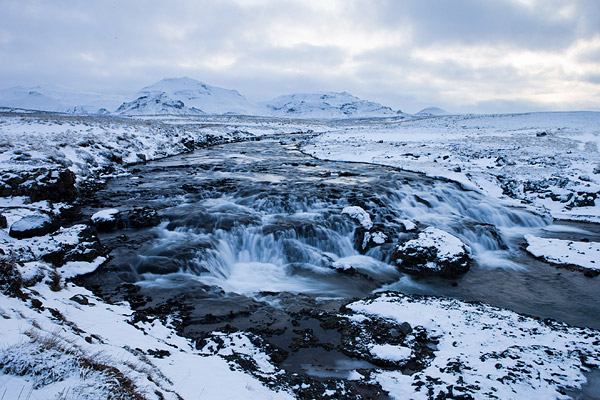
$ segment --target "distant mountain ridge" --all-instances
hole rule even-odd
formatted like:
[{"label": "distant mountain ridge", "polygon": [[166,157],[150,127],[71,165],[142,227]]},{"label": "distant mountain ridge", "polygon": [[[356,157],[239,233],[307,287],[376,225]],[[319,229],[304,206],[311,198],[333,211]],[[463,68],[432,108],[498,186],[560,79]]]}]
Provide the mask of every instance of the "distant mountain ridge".
[{"label": "distant mountain ridge", "polygon": [[79,91],[56,85],[39,85],[41,86],[29,87],[18,86],[0,90],[0,106],[11,107],[35,110],[76,114],[94,114],[98,112],[102,109],[113,110],[126,100],[124,96]]},{"label": "distant mountain ridge", "polygon": [[408,115],[375,102],[364,100],[345,92],[296,93],[280,96],[268,102],[258,103],[249,100],[237,91],[213,86],[187,77],[166,78],[139,90],[133,100],[119,96],[82,92],[60,87],[39,86],[34,88],[16,87],[0,90],[0,106],[76,114],[107,114],[109,110],[116,114],[127,116],[229,114],[284,117],[289,118],[326,119],[381,117],[404,117]]},{"label": "distant mountain ridge", "polygon": [[402,111],[394,111],[389,107],[373,102],[361,99],[346,92],[323,92],[319,93],[300,93],[280,96],[270,101],[263,104],[271,115],[283,117],[326,118],[349,118],[372,117],[388,117],[402,115]]}]

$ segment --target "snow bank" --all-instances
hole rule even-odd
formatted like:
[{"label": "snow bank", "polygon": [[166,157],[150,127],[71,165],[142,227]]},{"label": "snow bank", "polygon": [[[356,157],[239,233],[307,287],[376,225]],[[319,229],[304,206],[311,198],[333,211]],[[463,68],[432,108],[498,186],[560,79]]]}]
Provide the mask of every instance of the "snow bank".
[{"label": "snow bank", "polygon": [[582,242],[566,240],[542,238],[531,235],[526,235],[525,238],[528,244],[526,250],[535,256],[552,263],[583,267],[584,268],[600,271],[600,243],[594,242]]},{"label": "snow bank", "polygon": [[[181,400],[202,398],[293,399],[287,392],[269,389],[256,378],[237,370],[220,355],[196,350],[193,342],[178,335],[171,326],[156,319],[136,323],[130,309],[124,305],[107,304],[85,289],[69,284],[59,291],[53,291],[43,282],[24,291],[39,303],[36,309],[25,301],[0,294],[0,386],[6,398],[74,398],[81,399],[132,398]],[[239,333],[232,341],[232,349],[250,354],[249,342]],[[268,373],[274,373],[273,367],[265,357],[261,367]],[[253,349],[257,361],[261,353]]]}]

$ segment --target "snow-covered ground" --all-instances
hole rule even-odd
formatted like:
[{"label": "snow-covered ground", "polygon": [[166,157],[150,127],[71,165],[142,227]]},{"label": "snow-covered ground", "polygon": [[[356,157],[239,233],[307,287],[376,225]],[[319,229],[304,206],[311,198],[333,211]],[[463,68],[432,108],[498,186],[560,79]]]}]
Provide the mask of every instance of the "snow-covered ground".
[{"label": "snow-covered ground", "polygon": [[[470,304],[454,300],[408,296],[390,293],[372,299],[358,301],[346,307],[356,313],[350,316],[353,324],[360,325],[373,319],[378,319],[400,325],[404,322],[424,329],[428,338],[436,342],[431,360],[423,370],[416,373],[406,374],[399,371],[378,371],[373,378],[395,399],[468,398],[481,399],[545,399],[566,398],[565,389],[583,384],[586,380],[583,372],[589,371],[589,365],[597,366],[600,362],[600,334],[596,331],[575,328],[522,316],[512,312],[480,304]],[[406,363],[412,354],[407,349],[415,348],[419,344],[418,334],[409,334],[403,344],[378,343],[374,346],[367,338],[356,338],[359,343],[374,350],[374,355],[401,364]],[[436,397],[440,392],[451,397]]]},{"label": "snow-covered ground", "polygon": [[[468,187],[511,202],[524,202],[555,217],[600,222],[600,206],[597,202],[600,178],[598,143],[600,139],[600,113],[545,113],[537,114],[480,116],[443,116],[399,122],[379,120],[340,123],[252,118],[177,117],[145,120],[16,114],[0,116],[0,170],[6,186],[19,174],[41,169],[71,169],[78,180],[120,173],[123,165],[177,154],[205,144],[249,138],[269,133],[322,132],[302,148],[320,158],[381,163],[455,180]],[[294,388],[276,381],[282,372],[247,332],[216,333],[202,349],[176,333],[168,321],[136,321],[128,304],[110,304],[64,279],[92,270],[105,260],[100,251],[89,255],[85,225],[66,226],[46,235],[19,239],[9,236],[10,225],[29,215],[59,215],[67,205],[48,201],[31,202],[24,196],[3,197],[0,208],[7,225],[0,232],[0,399],[92,399],[111,398],[186,399],[294,399]],[[585,373],[600,365],[600,333],[538,320],[488,306],[438,298],[382,294],[371,299],[356,301],[337,316],[360,328],[371,321],[381,321],[398,327],[407,321],[413,329],[404,342],[356,340],[366,357],[400,366],[418,354],[418,347],[428,341],[431,353],[423,370],[409,373],[379,368],[365,375],[353,370],[352,379],[379,383],[394,398],[432,399],[440,393],[469,395],[476,399],[564,399],[568,390],[580,388],[585,382]],[[561,243],[529,237],[530,252],[553,262],[563,262],[590,267],[598,250],[595,244]],[[56,268],[44,257],[66,247],[75,258]],[[230,355],[253,360],[256,370],[251,374],[243,371]],[[559,247],[581,255],[565,260],[564,254],[554,255]],[[348,214],[369,224],[358,209],[349,209]],[[335,398],[334,391],[324,398]]]},{"label": "snow-covered ground", "polygon": [[[83,288],[62,282],[61,287],[52,289],[45,281],[52,278],[45,276],[38,284],[23,290],[29,298],[21,299],[0,294],[0,394],[4,399],[201,399],[293,399],[289,393],[268,388],[255,378],[238,370],[219,355],[196,350],[194,343],[177,335],[173,328],[158,321],[136,322],[132,320],[132,312],[126,304],[107,304]],[[246,341],[242,343],[232,343],[228,351],[251,352],[256,359],[267,357]],[[49,264],[36,263],[36,269],[45,275],[53,270]],[[18,266],[22,271],[32,265]]]},{"label": "snow-covered ground", "polygon": [[526,204],[560,219],[600,222],[600,206],[596,200],[600,191],[600,112],[557,112],[496,115],[464,115],[442,116],[394,122],[384,121],[334,129],[313,139],[302,147],[304,151],[318,158],[383,164],[461,182],[465,187],[481,191],[491,196]]},{"label": "snow-covered ground", "polygon": [[526,234],[525,238],[528,244],[527,250],[536,257],[540,257],[549,262],[559,264],[563,264],[595,270],[600,270],[600,243],[592,242],[584,242],[568,240],[541,238]]}]

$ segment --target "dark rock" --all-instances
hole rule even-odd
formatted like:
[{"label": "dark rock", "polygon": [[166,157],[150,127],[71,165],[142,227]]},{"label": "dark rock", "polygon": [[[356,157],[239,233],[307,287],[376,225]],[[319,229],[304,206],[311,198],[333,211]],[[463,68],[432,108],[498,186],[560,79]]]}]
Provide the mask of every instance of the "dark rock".
[{"label": "dark rock", "polygon": [[56,202],[69,202],[73,201],[77,198],[78,192],[75,185],[76,181],[76,177],[74,173],[68,169],[58,170],[59,169],[50,170],[46,168],[41,168],[16,174],[9,173],[4,175],[0,184],[0,195],[4,197],[13,196],[29,196],[33,202],[44,200],[48,200]]},{"label": "dark rock", "polygon": [[7,228],[7,220],[5,216],[1,214],[0,215],[0,228]]},{"label": "dark rock", "polygon": [[156,210],[148,207],[142,208],[135,208],[131,210],[122,212],[119,219],[118,225],[122,228],[137,229],[151,227],[160,224],[160,219]]},{"label": "dark rock", "polygon": [[95,228],[91,227],[87,227],[78,233],[78,241],[76,244],[72,245],[63,244],[58,250],[45,254],[41,257],[43,261],[53,264],[55,267],[59,267],[70,261],[79,261],[90,262],[97,258],[97,257],[106,255],[108,251],[100,242]]},{"label": "dark rock", "polygon": [[22,290],[23,284],[23,279],[15,263],[9,261],[4,259],[0,259],[0,292],[1,292],[9,296],[24,299],[28,297]]},{"label": "dark rock", "polygon": [[34,299],[31,299],[31,303],[32,307],[39,310],[43,310],[43,302],[36,298],[32,298]]},{"label": "dark rock", "polygon": [[83,295],[79,294],[73,296],[69,299],[81,305],[89,305],[89,301],[87,297]]},{"label": "dark rock", "polygon": [[11,225],[9,233],[10,236],[18,239],[29,238],[37,236],[42,236],[54,232],[59,228],[59,224],[48,215],[31,215],[22,218]]},{"label": "dark rock", "polygon": [[588,278],[592,278],[596,277],[600,275],[600,271],[596,270],[586,269],[584,272],[584,276]]},{"label": "dark rock", "polygon": [[542,132],[537,132],[536,135],[538,137],[542,137],[547,136],[548,133],[545,131],[540,131]]},{"label": "dark rock", "polygon": [[403,334],[406,335],[410,334],[412,332],[412,328],[410,324],[408,322],[404,322],[400,325],[400,329]]}]

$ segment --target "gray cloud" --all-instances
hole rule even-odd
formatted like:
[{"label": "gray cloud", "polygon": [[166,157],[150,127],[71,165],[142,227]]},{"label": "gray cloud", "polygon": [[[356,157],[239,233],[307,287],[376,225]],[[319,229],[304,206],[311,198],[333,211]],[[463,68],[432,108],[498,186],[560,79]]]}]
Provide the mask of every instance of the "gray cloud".
[{"label": "gray cloud", "polygon": [[[596,87],[600,60],[598,45],[582,50],[573,61],[582,72],[575,76],[565,65],[541,66],[535,75],[516,64],[501,64],[492,59],[477,62],[464,56],[425,59],[416,55],[418,51],[434,55],[438,48],[455,49],[476,46],[509,53],[523,51],[561,57],[577,40],[600,40],[600,2],[596,0],[538,1],[531,7],[514,0],[457,0],[453,1],[415,0],[349,0],[336,3],[288,0],[237,1],[233,0],[211,1],[105,0],[100,2],[23,0],[4,0],[0,23],[0,87],[56,83],[87,90],[133,92],[166,76],[189,76],[214,85],[237,89],[250,98],[264,100],[283,93],[322,90],[346,90],[359,96],[411,111],[430,105],[439,105],[452,111],[472,106],[474,111],[498,107],[498,111],[520,106],[541,109],[550,107],[571,108],[585,105],[600,108],[597,90],[587,89],[588,96],[570,104],[538,104],[526,95],[541,91],[547,81],[575,82]],[[462,99],[452,94],[463,89]]]},{"label": "gray cloud", "polygon": [[[409,25],[412,29],[412,39],[415,44],[450,43],[475,44],[480,43],[509,44],[524,48],[539,49],[555,49],[568,47],[575,39],[597,33],[599,29],[598,2],[593,0],[572,2],[556,1],[542,1],[531,7],[509,0],[500,1],[460,0],[447,1],[429,0],[409,0],[400,2],[392,0],[376,0],[369,15],[373,23],[381,23],[391,27]],[[571,14],[567,13],[567,7],[572,7],[576,11]]]}]

